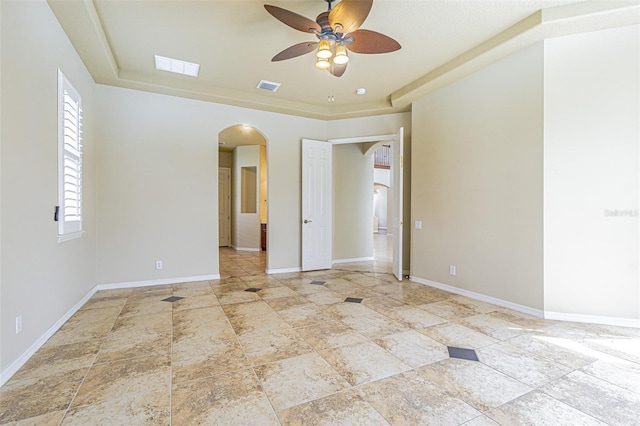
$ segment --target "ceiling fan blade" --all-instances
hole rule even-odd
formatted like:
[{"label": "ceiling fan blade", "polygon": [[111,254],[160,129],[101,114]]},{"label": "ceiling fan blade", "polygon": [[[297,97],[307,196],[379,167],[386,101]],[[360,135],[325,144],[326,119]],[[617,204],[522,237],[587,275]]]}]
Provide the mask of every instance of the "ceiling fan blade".
[{"label": "ceiling fan blade", "polygon": [[401,49],[401,45],[393,39],[383,34],[369,30],[358,30],[348,35],[353,38],[353,42],[349,44],[345,44],[346,48],[355,53],[368,54],[389,53]]},{"label": "ceiling fan blade", "polygon": [[344,34],[348,34],[358,29],[366,19],[372,7],[373,0],[343,0],[329,13],[329,21],[332,29],[336,32]]},{"label": "ceiling fan blade", "polygon": [[304,32],[320,32],[321,28],[316,22],[298,14],[276,6],[268,5],[264,5],[265,9],[274,17],[285,24],[297,30]]},{"label": "ceiling fan blade", "polygon": [[289,47],[290,48],[285,49],[273,57],[271,61],[274,62],[285,60],[300,56],[311,52],[315,50],[317,46],[318,42],[302,42]]},{"label": "ceiling fan blade", "polygon": [[345,73],[348,62],[344,64],[332,64],[332,66],[329,70],[330,73],[336,77],[340,77]]}]

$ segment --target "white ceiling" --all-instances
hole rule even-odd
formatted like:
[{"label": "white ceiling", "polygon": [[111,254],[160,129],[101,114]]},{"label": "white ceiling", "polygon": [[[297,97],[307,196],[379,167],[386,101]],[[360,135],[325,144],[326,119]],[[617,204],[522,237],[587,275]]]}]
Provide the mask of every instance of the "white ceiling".
[{"label": "white ceiling", "polygon": [[[292,44],[315,40],[315,36],[297,31],[276,20],[263,7],[264,3],[279,6],[314,20],[328,6],[324,0],[259,1],[247,0],[217,1],[124,1],[92,0],[56,1],[50,0],[49,4],[95,80],[99,83],[144,90],[323,119],[331,119],[405,111],[409,110],[411,101],[532,43],[547,37],[638,23],[638,1],[581,2],[546,0],[500,1],[374,0],[372,9],[362,28],[378,31],[397,40],[402,46],[401,51],[377,55],[350,54],[351,60],[344,75],[339,79],[315,68],[313,53],[281,62],[271,63],[270,58]],[[199,77],[195,78],[154,70],[154,53],[201,64]],[[261,79],[283,83],[279,91],[272,93],[255,88]],[[356,96],[355,90],[360,87],[368,89],[365,96]],[[327,103],[328,96],[334,96],[335,103]]]}]

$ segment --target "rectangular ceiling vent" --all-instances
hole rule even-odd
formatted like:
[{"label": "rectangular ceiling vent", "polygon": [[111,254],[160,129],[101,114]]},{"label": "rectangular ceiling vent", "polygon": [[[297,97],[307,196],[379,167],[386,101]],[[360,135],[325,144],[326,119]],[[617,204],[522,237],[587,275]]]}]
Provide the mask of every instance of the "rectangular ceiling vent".
[{"label": "rectangular ceiling vent", "polygon": [[261,80],[257,86],[257,88],[265,90],[272,92],[276,92],[281,85],[281,83],[271,82],[272,81]]}]

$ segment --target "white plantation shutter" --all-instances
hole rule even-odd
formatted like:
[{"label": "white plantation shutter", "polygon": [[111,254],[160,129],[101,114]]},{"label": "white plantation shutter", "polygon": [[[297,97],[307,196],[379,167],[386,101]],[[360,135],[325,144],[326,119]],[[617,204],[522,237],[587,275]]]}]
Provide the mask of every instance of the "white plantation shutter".
[{"label": "white plantation shutter", "polygon": [[60,241],[80,237],[82,230],[82,106],[81,97],[61,71],[58,70],[58,119],[59,135],[58,139],[59,149],[58,184],[59,190],[59,203],[58,216],[59,228],[58,232]]}]

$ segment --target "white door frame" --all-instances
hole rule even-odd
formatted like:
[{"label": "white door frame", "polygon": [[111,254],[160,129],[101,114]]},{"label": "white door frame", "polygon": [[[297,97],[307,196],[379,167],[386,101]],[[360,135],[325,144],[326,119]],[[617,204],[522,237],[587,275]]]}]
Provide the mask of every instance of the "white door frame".
[{"label": "white door frame", "polygon": [[[391,142],[395,143],[399,136],[403,136],[403,130],[402,126],[396,134],[391,134],[364,136],[358,137],[328,139],[328,142],[335,145],[344,144],[360,143],[385,142]],[[397,279],[401,281],[403,276],[402,263],[402,247],[403,217],[397,217],[398,224],[393,223],[394,230],[398,229],[397,236],[395,231],[393,236],[394,242],[394,247],[400,245],[399,250],[394,250],[394,255],[393,264],[398,265],[399,263],[401,273],[398,275],[394,270]],[[399,193],[398,197],[394,197],[394,212],[402,212],[402,206],[395,205],[403,202],[403,195],[401,191],[397,191],[398,183],[394,188],[393,175],[392,177],[392,188]],[[403,160],[403,152],[399,159],[393,158],[393,161],[397,161],[401,164]],[[399,259],[395,257],[399,255]]]},{"label": "white door frame", "polygon": [[401,126],[393,143],[393,152],[391,166],[391,183],[393,190],[393,215],[392,219],[393,239],[393,264],[392,271],[398,280],[402,282],[403,276],[403,181],[403,164],[404,158],[403,145],[404,130]]},{"label": "white door frame", "polygon": [[[228,196],[225,202],[227,210],[229,214],[226,222],[227,226],[226,225],[227,231],[227,242],[226,247],[231,247],[231,169],[227,167],[218,167],[219,175],[221,171],[226,172],[227,176],[227,194]],[[220,225],[219,227],[218,232],[220,237]],[[218,215],[220,210],[220,206],[219,205]],[[220,193],[219,195],[219,204],[220,202]],[[218,223],[220,224],[220,217]]]},{"label": "white door frame", "polygon": [[302,139],[302,173],[301,210],[302,216],[301,233],[302,237],[301,264],[302,271],[330,269],[332,265],[333,231],[332,233],[333,211],[332,201],[333,197],[333,146],[325,141]]}]

